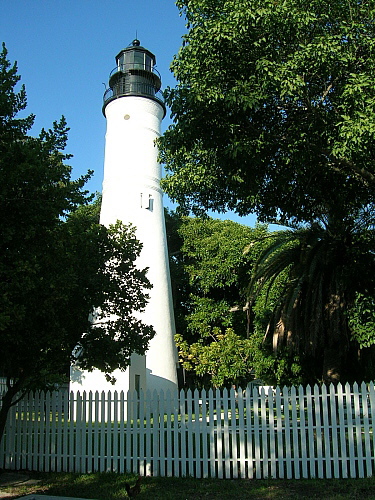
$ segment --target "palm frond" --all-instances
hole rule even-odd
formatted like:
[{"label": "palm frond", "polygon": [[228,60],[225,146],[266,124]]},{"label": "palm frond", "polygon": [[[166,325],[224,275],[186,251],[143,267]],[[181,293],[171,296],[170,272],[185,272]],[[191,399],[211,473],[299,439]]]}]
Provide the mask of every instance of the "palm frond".
[{"label": "palm frond", "polygon": [[[286,344],[305,353],[315,353],[331,340],[338,338],[343,332],[346,320],[341,306],[333,304],[334,297],[343,297],[343,283],[338,279],[343,270],[340,268],[342,243],[334,227],[329,226],[330,222],[327,218],[326,224],[315,224],[307,228],[279,232],[271,238],[268,246],[262,251],[254,268],[248,290],[250,301],[256,301],[263,293],[267,304],[275,286],[279,286],[279,298],[273,304],[267,331],[273,338],[273,344],[275,348]],[[284,273],[285,280],[280,284],[281,274]],[[330,301],[332,310],[328,313]]]}]

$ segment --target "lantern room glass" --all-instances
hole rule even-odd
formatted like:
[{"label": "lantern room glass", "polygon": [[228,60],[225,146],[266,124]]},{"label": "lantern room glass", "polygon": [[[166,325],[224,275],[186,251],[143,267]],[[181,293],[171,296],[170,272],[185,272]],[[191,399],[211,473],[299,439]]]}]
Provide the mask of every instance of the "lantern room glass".
[{"label": "lantern room glass", "polygon": [[131,50],[122,53],[119,57],[117,62],[119,71],[125,71],[131,68],[135,69],[139,69],[148,71],[152,71],[153,66],[153,62],[152,57],[148,54],[142,51],[135,50]]}]

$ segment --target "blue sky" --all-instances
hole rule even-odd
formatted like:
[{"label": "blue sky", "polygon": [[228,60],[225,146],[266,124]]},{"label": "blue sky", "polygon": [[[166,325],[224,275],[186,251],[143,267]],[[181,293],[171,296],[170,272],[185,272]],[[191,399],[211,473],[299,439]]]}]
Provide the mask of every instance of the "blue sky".
[{"label": "blue sky", "polygon": [[[108,83],[108,75],[115,65],[115,55],[123,48],[129,45],[137,34],[142,44],[156,55],[158,70],[161,74],[163,87],[176,85],[169,67],[181,44],[181,37],[186,31],[184,18],[180,16],[173,0],[106,0],[4,0],[1,4],[0,27],[0,40],[6,43],[9,60],[18,62],[18,69],[26,88],[28,99],[28,112],[37,115],[34,129],[37,134],[42,127],[49,128],[53,121],[65,115],[70,129],[67,151],[75,156],[69,161],[73,168],[73,177],[77,177],[90,169],[94,170],[94,175],[88,186],[89,191],[101,191],[103,173],[104,145],[106,123],[101,111],[103,94],[105,89],[103,83]],[[230,213],[219,218],[226,218],[253,225],[255,217],[241,219]],[[169,112],[163,122],[163,130],[170,124]],[[170,203],[165,198],[165,206]]]}]

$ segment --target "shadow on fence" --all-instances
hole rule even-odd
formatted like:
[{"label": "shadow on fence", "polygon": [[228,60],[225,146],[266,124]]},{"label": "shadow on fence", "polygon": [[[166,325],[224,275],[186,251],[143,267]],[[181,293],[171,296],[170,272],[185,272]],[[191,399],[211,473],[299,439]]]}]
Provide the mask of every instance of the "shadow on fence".
[{"label": "shadow on fence", "polygon": [[72,471],[83,473],[98,471],[130,472],[142,475],[181,476],[231,478],[339,478],[372,476],[374,471],[374,450],[373,425],[375,414],[375,397],[374,384],[360,385],[269,388],[264,390],[257,387],[235,390],[182,391],[174,393],[103,393],[71,393],[64,391],[31,394],[12,408],[7,424],[6,433],[0,447],[0,467],[7,469],[25,469],[37,471]]}]

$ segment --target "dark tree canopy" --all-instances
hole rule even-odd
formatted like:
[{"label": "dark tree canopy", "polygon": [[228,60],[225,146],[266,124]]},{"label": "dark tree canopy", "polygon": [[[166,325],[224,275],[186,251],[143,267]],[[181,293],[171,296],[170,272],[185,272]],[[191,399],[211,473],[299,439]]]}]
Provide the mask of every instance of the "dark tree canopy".
[{"label": "dark tree canopy", "polygon": [[319,0],[287,0],[283,2],[265,0],[181,0],[176,3],[187,20],[188,32],[171,68],[178,82],[177,88],[166,90],[166,100],[171,109],[174,122],[160,140],[161,158],[166,165],[167,175],[163,186],[169,196],[184,208],[197,211],[211,209],[222,211],[232,209],[243,215],[255,211],[261,220],[271,220],[312,222],[328,212],[340,219],[357,208],[374,202],[375,172],[375,23],[375,7],[373,2],[355,0],[323,2]]},{"label": "dark tree canopy", "polygon": [[[262,252],[254,269],[250,289],[252,300],[257,306],[272,302],[266,321],[267,342],[276,350],[286,349],[299,358],[302,368],[300,374],[305,382],[313,384],[321,380],[327,383],[340,381],[371,380],[374,375],[375,361],[374,350],[375,338],[373,330],[368,332],[374,321],[366,325],[365,309],[369,307],[370,297],[374,297],[374,261],[371,249],[374,244],[374,235],[368,231],[368,245],[363,240],[363,234],[352,228],[344,233],[350,242],[343,239],[343,230],[331,224],[324,228],[317,224],[310,227],[297,230],[281,231],[272,234],[269,243]],[[361,298],[367,297],[362,305],[358,299],[359,289]],[[374,317],[369,309],[366,316]]]}]

